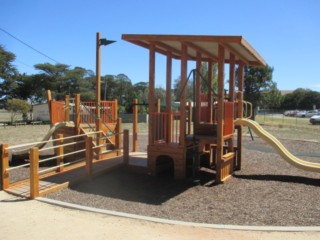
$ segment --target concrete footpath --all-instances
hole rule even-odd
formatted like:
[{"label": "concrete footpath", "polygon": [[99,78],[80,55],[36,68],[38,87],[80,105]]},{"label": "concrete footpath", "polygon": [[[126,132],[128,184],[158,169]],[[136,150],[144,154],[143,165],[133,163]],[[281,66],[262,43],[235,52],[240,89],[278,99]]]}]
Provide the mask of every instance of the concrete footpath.
[{"label": "concrete footpath", "polygon": [[221,229],[209,227],[189,226],[178,224],[157,223],[140,219],[135,219],[74,209],[67,208],[46,203],[35,200],[27,200],[10,195],[0,190],[0,237],[2,240],[21,239],[31,240],[72,239],[92,239],[96,240],[105,239],[202,239],[245,239],[249,240],[254,239],[265,240],[263,239],[284,240],[289,239],[291,240],[320,239],[320,232],[316,231],[293,231],[291,228],[288,232],[271,230],[263,231],[235,230]]}]

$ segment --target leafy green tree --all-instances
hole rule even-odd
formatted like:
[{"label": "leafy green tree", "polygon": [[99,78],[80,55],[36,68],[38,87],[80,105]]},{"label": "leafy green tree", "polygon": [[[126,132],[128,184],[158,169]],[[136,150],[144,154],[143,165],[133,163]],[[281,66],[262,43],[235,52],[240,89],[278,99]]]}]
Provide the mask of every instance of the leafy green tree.
[{"label": "leafy green tree", "polygon": [[281,105],[283,98],[280,91],[277,89],[277,85],[274,81],[273,83],[270,87],[270,90],[262,94],[261,101],[261,107],[265,108],[266,109],[278,109],[282,106]]},{"label": "leafy green tree", "polygon": [[320,93],[309,89],[297,88],[299,89],[297,89],[291,93],[285,95],[284,98],[282,105],[282,108],[289,110],[298,109],[310,110],[312,109],[314,105],[318,108],[320,107]]},{"label": "leafy green tree", "polygon": [[7,99],[11,98],[12,92],[16,90],[18,86],[17,85],[15,81],[15,79],[18,74],[18,72],[13,63],[16,57],[13,53],[10,52],[5,50],[4,46],[0,45],[0,101],[4,102]]},{"label": "leafy green tree", "polygon": [[212,67],[212,82],[211,89],[208,89],[208,85],[209,79],[208,80],[209,68],[209,63],[207,62],[202,62],[201,64],[201,68],[200,72],[201,76],[201,92],[203,93],[207,93],[211,90],[212,91],[212,95],[214,95],[217,93],[218,75],[218,64],[213,64]]},{"label": "leafy green tree", "polygon": [[175,101],[180,101],[180,98],[183,90],[187,91],[186,92],[186,101],[193,101],[193,83],[192,79],[189,79],[183,87],[181,84],[181,77],[179,76],[178,78],[174,80],[174,86],[173,90],[174,96]]},{"label": "leafy green tree", "polygon": [[25,101],[20,99],[11,99],[7,100],[6,108],[11,114],[10,119],[12,124],[16,119],[18,114],[26,115],[31,109],[31,105]]},{"label": "leafy green tree", "polygon": [[139,103],[143,105],[140,105],[139,108],[139,112],[142,114],[146,114],[148,111],[148,106],[142,104],[147,104],[148,102],[149,84],[148,82],[139,82],[133,85],[133,98],[137,98]]},{"label": "leafy green tree", "polygon": [[244,100],[251,102],[253,106],[254,112],[256,112],[258,106],[261,105],[262,98],[263,92],[267,92],[271,90],[275,85],[272,79],[273,68],[267,65],[268,66],[262,67],[250,67],[246,66],[244,69]]},{"label": "leafy green tree", "polygon": [[117,93],[116,98],[118,99],[119,105],[124,107],[126,110],[127,112],[131,107],[133,99],[132,86],[132,84],[130,78],[124,74],[119,74],[115,76],[115,81],[116,85],[115,89],[116,95]]}]

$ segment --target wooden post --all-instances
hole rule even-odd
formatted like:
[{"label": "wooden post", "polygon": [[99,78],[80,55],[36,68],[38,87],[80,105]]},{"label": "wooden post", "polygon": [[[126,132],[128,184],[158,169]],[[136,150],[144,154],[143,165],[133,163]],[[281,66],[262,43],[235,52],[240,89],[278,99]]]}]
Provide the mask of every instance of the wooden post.
[{"label": "wooden post", "polygon": [[86,137],[85,139],[86,153],[85,151],[86,159],[86,173],[88,177],[91,177],[93,173],[93,163],[92,165],[93,157],[93,141],[92,137]]},{"label": "wooden post", "polygon": [[155,45],[153,44],[151,44],[149,50],[149,92],[148,96],[149,106],[149,128],[148,132],[149,137],[148,141],[150,146],[154,137],[153,134],[153,123],[154,121],[152,117],[151,116],[154,112],[154,98],[155,78]]},{"label": "wooden post", "polygon": [[233,101],[235,96],[234,91],[235,93],[235,55],[232,53],[230,53],[230,57],[229,78],[229,97],[230,101]]},{"label": "wooden post", "polygon": [[[232,102],[232,119],[234,119],[234,110],[235,104],[234,106],[235,88],[235,55],[232,53],[230,53],[230,57],[229,72],[229,101]],[[234,146],[234,141],[233,137],[228,140],[228,152],[235,151],[233,150]],[[232,133],[234,133],[234,124],[232,124]]]},{"label": "wooden post", "polygon": [[171,103],[172,99],[171,98],[172,93],[171,89],[172,79],[172,54],[169,50],[167,53],[166,72],[166,112],[169,113],[168,124],[168,133],[167,131],[168,141],[171,142],[172,140],[172,130],[173,126],[171,112],[172,112]]},{"label": "wooden post", "polygon": [[30,149],[30,172],[30,198],[33,199],[34,199],[39,196],[39,173],[38,175],[39,167],[39,149],[35,147],[34,147]]},{"label": "wooden post", "polygon": [[187,134],[190,135],[191,133],[191,124],[193,119],[192,118],[192,101],[189,101],[188,104],[188,130]]},{"label": "wooden post", "polygon": [[81,119],[80,113],[81,115],[80,110],[80,94],[76,94],[75,97],[75,114],[74,118],[75,126],[75,133],[76,135],[80,134],[80,117]]},{"label": "wooden post", "polygon": [[[238,78],[239,82],[238,83],[238,91],[239,91],[237,96],[238,100],[238,118],[242,118],[243,116],[243,91],[244,71],[244,63],[242,62],[240,62],[238,69]],[[237,129],[237,161],[236,168],[237,170],[241,170],[242,160],[242,126],[238,126]]]},{"label": "wooden post", "polygon": [[243,89],[244,83],[243,85],[244,77],[244,66],[243,62],[240,62],[238,69],[238,89],[239,93],[238,96],[238,117],[241,118],[243,117]]},{"label": "wooden post", "polygon": [[[97,118],[96,121],[96,130],[97,132],[102,131],[102,120],[101,118]],[[102,143],[102,133],[97,133],[97,137],[96,142],[97,146],[100,146]],[[101,150],[101,149],[100,147],[99,150],[99,154]]]},{"label": "wooden post", "polygon": [[195,105],[195,118],[194,116],[195,123],[196,125],[200,124],[201,120],[201,79],[200,75],[201,65],[201,53],[197,52],[196,59],[196,67],[195,92],[196,100]]},{"label": "wooden post", "polygon": [[[100,82],[101,82],[100,72],[101,58],[101,54],[100,43],[101,33],[99,32],[97,32],[96,37],[96,112],[98,120],[100,117],[100,112],[101,94],[101,86]],[[99,131],[98,129],[98,125],[97,127],[97,131]]]},{"label": "wooden post", "polygon": [[157,113],[160,113],[161,111],[161,101],[158,97],[157,102]]},{"label": "wooden post", "polygon": [[137,136],[138,128],[138,99],[134,99],[133,102],[133,127],[132,150],[134,152],[136,152],[138,148],[138,134]]},{"label": "wooden post", "polygon": [[117,121],[116,129],[115,142],[116,148],[118,149],[122,148],[121,147],[122,138],[121,140],[122,127],[122,118],[118,118]]},{"label": "wooden post", "polygon": [[70,121],[70,96],[68,95],[66,95],[65,98],[65,121]]},{"label": "wooden post", "polygon": [[3,191],[9,187],[9,174],[7,168],[8,170],[9,164],[9,157],[8,144],[2,144],[1,147],[1,185]]},{"label": "wooden post", "polygon": [[125,129],[123,132],[124,136],[123,137],[123,158],[125,165],[128,165],[129,163],[129,130]]},{"label": "wooden post", "polygon": [[52,95],[50,90],[47,90],[47,95],[48,107],[50,120],[50,124],[51,126],[53,125],[52,122],[53,117],[52,114],[51,103],[52,99]]},{"label": "wooden post", "polygon": [[[62,156],[64,153],[64,147],[62,146],[63,142],[63,136],[64,138],[63,134],[57,134],[56,138],[57,138],[56,142],[57,148],[55,148],[56,156],[57,154],[57,160],[56,158],[57,162],[56,161],[57,165],[57,166],[62,165],[64,162],[64,157]],[[55,172],[62,172],[63,170],[63,166],[61,166],[55,170],[57,171]]]},{"label": "wooden post", "polygon": [[[180,103],[180,127],[179,144],[183,146],[185,145],[186,122],[186,91],[185,87],[182,93],[181,92]],[[182,43],[181,50],[182,48],[181,61],[181,86],[185,86],[187,79],[187,60],[188,56],[187,55],[187,45],[186,45]]]},{"label": "wooden post", "polygon": [[222,163],[223,149],[224,143],[223,136],[224,114],[224,60],[225,50],[223,46],[219,44],[218,61],[218,111],[217,122],[218,120],[217,127],[217,153],[216,174],[216,181],[221,183],[222,179]]},{"label": "wooden post", "polygon": [[213,99],[212,95],[213,95],[212,89],[213,73],[213,69],[212,65],[213,65],[212,61],[209,61],[208,64],[208,100],[208,119],[209,123],[213,123]]},{"label": "wooden post", "polygon": [[117,120],[118,118],[118,100],[116,99],[114,99],[114,115],[113,120]]}]

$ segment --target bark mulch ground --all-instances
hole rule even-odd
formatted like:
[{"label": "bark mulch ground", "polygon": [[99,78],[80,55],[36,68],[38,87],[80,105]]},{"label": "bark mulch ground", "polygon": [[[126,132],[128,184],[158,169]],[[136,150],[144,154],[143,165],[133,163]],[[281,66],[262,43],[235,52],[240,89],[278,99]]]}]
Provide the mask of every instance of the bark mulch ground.
[{"label": "bark mulch ground", "polygon": [[[121,169],[72,186],[47,196],[49,198],[99,208],[155,217],[193,222],[220,224],[255,225],[294,226],[320,226],[320,184],[319,173],[308,172],[295,168],[287,163],[258,137],[253,141],[245,137],[243,153],[243,163],[241,171],[237,171],[230,179],[223,184],[216,185],[213,181],[214,177],[214,171],[204,170],[200,172],[198,184],[187,180],[177,180],[163,176],[155,177],[131,172],[125,169]],[[309,161],[320,162],[320,143],[290,140],[280,140],[294,155]]]}]

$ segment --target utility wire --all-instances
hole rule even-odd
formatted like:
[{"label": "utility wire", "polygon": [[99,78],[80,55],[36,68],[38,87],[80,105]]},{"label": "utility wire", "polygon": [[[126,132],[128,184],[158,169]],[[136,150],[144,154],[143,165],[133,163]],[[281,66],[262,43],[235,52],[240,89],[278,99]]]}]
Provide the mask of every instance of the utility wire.
[{"label": "utility wire", "polygon": [[21,43],[35,51],[40,54],[53,61],[57,63],[58,63],[60,62],[52,58],[40,51],[31,46],[18,38],[11,34],[5,30],[1,28],[0,29],[0,30],[13,38]]}]

